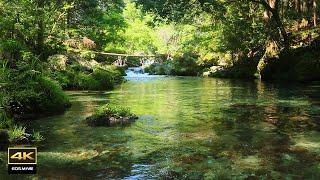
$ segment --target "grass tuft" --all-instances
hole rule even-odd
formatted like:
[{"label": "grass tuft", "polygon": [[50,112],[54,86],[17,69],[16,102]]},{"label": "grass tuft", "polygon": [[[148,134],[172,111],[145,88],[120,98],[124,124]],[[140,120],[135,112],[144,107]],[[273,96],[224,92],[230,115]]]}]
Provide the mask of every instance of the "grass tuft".
[{"label": "grass tuft", "polygon": [[9,129],[9,141],[11,142],[17,139],[20,139],[24,137],[25,135],[26,127],[19,126],[15,125],[10,131]]}]

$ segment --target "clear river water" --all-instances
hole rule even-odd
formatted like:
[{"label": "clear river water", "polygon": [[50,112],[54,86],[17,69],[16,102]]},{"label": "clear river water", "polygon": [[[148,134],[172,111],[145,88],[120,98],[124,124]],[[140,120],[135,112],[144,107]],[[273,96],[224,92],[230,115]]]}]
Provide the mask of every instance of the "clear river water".
[{"label": "clear river water", "polygon": [[[46,139],[38,147],[38,174],[29,176],[7,176],[4,162],[5,154],[1,153],[0,179],[33,178],[45,179],[49,178],[58,179],[197,179],[320,179],[320,82],[304,84],[271,84],[258,81],[231,80],[206,78],[152,76],[133,77],[112,91],[106,92],[77,91],[67,92],[71,96],[72,107],[63,114],[33,121],[31,125],[41,132]],[[128,127],[88,127],[83,121],[87,116],[91,115],[95,108],[106,103],[130,107],[132,112],[138,115],[139,119]]]}]

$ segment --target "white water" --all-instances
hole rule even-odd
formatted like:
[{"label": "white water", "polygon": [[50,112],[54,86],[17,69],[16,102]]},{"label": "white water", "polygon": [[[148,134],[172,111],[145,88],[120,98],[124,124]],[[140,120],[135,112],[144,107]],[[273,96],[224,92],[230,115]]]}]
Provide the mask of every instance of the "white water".
[{"label": "white water", "polygon": [[126,77],[128,78],[135,77],[148,77],[150,76],[149,73],[145,73],[144,69],[141,67],[129,67],[128,70],[125,71],[127,75]]}]

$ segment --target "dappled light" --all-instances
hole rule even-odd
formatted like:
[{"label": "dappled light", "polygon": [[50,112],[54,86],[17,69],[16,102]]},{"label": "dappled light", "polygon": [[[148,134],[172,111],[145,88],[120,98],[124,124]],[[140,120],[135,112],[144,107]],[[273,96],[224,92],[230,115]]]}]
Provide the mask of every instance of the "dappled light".
[{"label": "dappled light", "polygon": [[[319,0],[178,0],[19,0],[0,0],[0,179],[182,179],[320,179],[320,14]],[[27,148],[22,151],[12,147]]]}]

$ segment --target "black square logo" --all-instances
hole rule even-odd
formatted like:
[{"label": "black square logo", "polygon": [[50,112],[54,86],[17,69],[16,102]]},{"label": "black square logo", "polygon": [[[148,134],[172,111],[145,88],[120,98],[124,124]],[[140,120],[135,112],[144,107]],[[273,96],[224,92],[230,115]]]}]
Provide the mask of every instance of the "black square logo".
[{"label": "black square logo", "polygon": [[37,148],[8,148],[8,173],[11,174],[34,174],[36,173],[37,155]]}]

